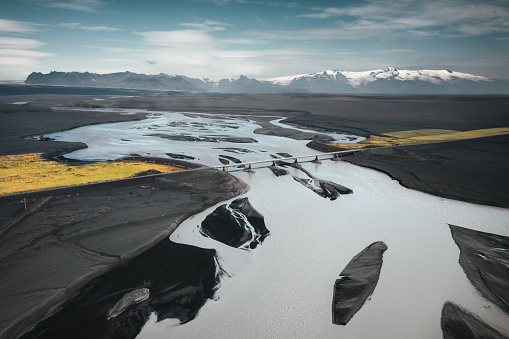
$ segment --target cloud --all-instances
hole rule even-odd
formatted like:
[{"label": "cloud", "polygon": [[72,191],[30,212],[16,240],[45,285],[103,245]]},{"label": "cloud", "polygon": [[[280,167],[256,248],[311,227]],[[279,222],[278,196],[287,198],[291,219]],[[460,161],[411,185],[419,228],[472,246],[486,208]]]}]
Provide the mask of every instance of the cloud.
[{"label": "cloud", "polygon": [[412,0],[372,0],[359,5],[344,7],[316,8],[310,8],[308,12],[298,16],[302,18],[321,19],[342,18],[349,19],[349,23],[341,22],[337,24],[340,28],[361,33],[367,37],[379,35],[390,34],[417,36],[467,37],[480,36],[496,33],[509,33],[509,11],[505,1],[492,1],[480,3],[476,1],[460,0],[441,1],[437,0],[426,1]]},{"label": "cloud", "polygon": [[329,18],[335,16],[344,15],[345,11],[339,8],[326,8],[322,9],[318,8],[312,8],[313,12],[300,15],[298,17],[317,19],[324,19]]},{"label": "cloud", "polygon": [[196,2],[204,2],[212,4],[219,6],[223,6],[231,2],[229,1],[231,0],[193,0]]},{"label": "cloud", "polygon": [[192,29],[207,31],[224,31],[226,26],[230,26],[230,24],[211,20],[205,20],[207,21],[196,23],[197,22],[191,23],[185,23],[181,24],[181,26],[188,27]]},{"label": "cloud", "polygon": [[106,4],[105,1],[99,0],[38,0],[25,0],[32,4],[44,7],[58,9],[63,9],[80,11],[87,12],[95,12]]},{"label": "cloud", "polygon": [[0,33],[11,33],[24,34],[31,33],[37,31],[36,27],[37,25],[33,23],[10,20],[4,19],[0,19]]},{"label": "cloud", "polygon": [[209,46],[214,43],[214,39],[206,32],[201,30],[177,30],[173,31],[156,31],[140,32],[136,33],[143,37],[143,41],[147,44],[155,46],[174,47],[185,47],[187,48],[200,46],[203,47]]},{"label": "cloud", "polygon": [[273,31],[245,31],[244,34],[256,37],[260,39],[273,40],[323,40],[348,39],[359,39],[364,37],[361,32],[352,29],[334,28],[317,28],[315,29],[295,30]]},{"label": "cloud", "polygon": [[108,54],[128,54],[136,50],[136,49],[131,48],[113,47],[95,46],[87,45],[80,45],[80,47],[100,50],[100,52]]},{"label": "cloud", "polygon": [[0,73],[2,76],[2,80],[20,80],[25,79],[27,75],[40,67],[40,62],[41,58],[55,57],[55,54],[42,52],[38,51],[19,49],[14,48],[10,49],[2,45],[0,52]]},{"label": "cloud", "polygon": [[55,54],[36,51],[23,50],[11,49],[0,49],[0,63],[3,58],[12,59],[20,58],[21,59],[27,59],[29,58],[33,60],[34,59],[44,57],[52,57],[56,56]]},{"label": "cloud", "polygon": [[45,44],[41,42],[36,40],[30,39],[18,38],[8,37],[4,37],[0,36],[0,48],[4,49],[4,48],[8,49],[12,48],[17,49],[35,49],[43,46]]},{"label": "cloud", "polygon": [[376,54],[380,54],[384,55],[387,54],[406,53],[412,53],[416,52],[415,50],[411,49],[401,49],[396,48],[392,49],[380,50],[375,50],[370,53]]},{"label": "cloud", "polygon": [[[282,4],[278,1],[274,0],[193,0],[196,2],[204,2],[212,4],[218,6],[224,6],[229,4],[232,2],[240,4],[259,5],[281,6],[280,5]],[[295,7],[300,6],[294,3],[293,3],[289,4],[288,3],[288,7]]]},{"label": "cloud", "polygon": [[[54,57],[54,54],[36,51],[45,45],[43,42],[33,39],[8,36],[3,36],[0,36],[0,73],[3,80],[19,80],[24,78],[38,66],[41,58]],[[12,20],[0,19],[0,34],[16,35],[21,36],[37,32],[37,24]]]},{"label": "cloud", "polygon": [[103,31],[110,32],[117,31],[121,31],[121,29],[111,27],[103,26],[89,26],[83,25],[79,23],[63,23],[58,26],[60,26],[74,29],[78,29],[90,31]]}]

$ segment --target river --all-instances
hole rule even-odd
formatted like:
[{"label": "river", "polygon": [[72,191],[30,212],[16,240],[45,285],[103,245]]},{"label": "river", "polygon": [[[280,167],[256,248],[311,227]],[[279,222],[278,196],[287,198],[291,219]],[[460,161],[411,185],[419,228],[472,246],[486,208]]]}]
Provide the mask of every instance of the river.
[{"label": "river", "polygon": [[[183,222],[169,239],[175,242],[216,249],[219,265],[224,272],[214,298],[206,303],[194,320],[182,325],[172,319],[156,322],[153,314],[139,334],[138,338],[198,338],[338,338],[441,338],[440,315],[445,301],[452,301],[480,317],[487,323],[507,335],[509,331],[507,316],[497,307],[479,295],[470,283],[458,262],[459,250],[452,238],[448,224],[508,236],[509,210],[470,204],[441,198],[407,189],[383,173],[355,166],[342,161],[323,161],[323,164],[303,163],[304,167],[316,177],[336,182],[351,189],[355,192],[332,201],[323,198],[294,180],[291,176],[306,177],[304,172],[289,167],[290,175],[276,177],[268,168],[257,168],[254,173],[238,171],[231,173],[249,184],[251,190],[244,195],[263,216],[270,234],[260,246],[251,250],[237,249],[203,236],[197,227],[217,205]],[[45,136],[60,140],[86,142],[89,147],[65,156],[72,158],[94,160],[115,159],[124,155],[135,154],[167,157],[167,153],[189,156],[206,165],[218,165],[218,156],[228,154],[244,161],[268,159],[280,151],[296,155],[313,153],[305,146],[305,141],[255,134],[256,122],[247,118],[221,117],[187,114],[157,112],[145,121],[89,126]],[[380,278],[372,296],[346,326],[332,325],[331,307],[333,286],[341,271],[353,257],[368,245],[380,239],[389,247],[384,254]],[[189,137],[239,137],[256,139],[252,143],[196,141],[175,141],[147,134],[177,134]],[[346,136],[332,135],[339,139]]]}]

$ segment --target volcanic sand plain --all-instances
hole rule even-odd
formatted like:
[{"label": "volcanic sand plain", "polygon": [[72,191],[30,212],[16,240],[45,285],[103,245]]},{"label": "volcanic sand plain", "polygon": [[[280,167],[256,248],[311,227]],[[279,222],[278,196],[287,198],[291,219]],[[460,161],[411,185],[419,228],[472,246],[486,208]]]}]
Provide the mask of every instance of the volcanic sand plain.
[{"label": "volcanic sand plain", "polygon": [[[244,192],[249,188],[235,178],[211,169],[202,169],[87,186],[71,187],[56,191],[35,192],[24,195],[28,205],[26,211],[21,197],[0,197],[2,266],[1,297],[5,301],[0,311],[0,333],[7,336],[19,335],[55,310],[61,303],[74,295],[86,282],[137,255],[169,234],[184,218],[218,202]],[[283,135],[299,139],[309,138],[309,134],[272,125],[268,122],[275,117],[287,117],[285,122],[317,129],[317,135],[311,138],[320,138],[319,130],[324,129],[350,133],[367,137],[384,133],[424,129],[445,129],[458,131],[509,126],[509,97],[338,96],[332,95],[221,95],[216,94],[141,98],[105,98],[97,102],[97,96],[66,96],[50,95],[1,97],[0,155],[32,153],[43,153],[47,156],[59,155],[87,146],[81,143],[27,140],[23,137],[75,128],[82,125],[143,119],[143,109],[249,115],[259,122],[263,129],[257,132]],[[408,187],[441,196],[488,205],[508,207],[509,182],[505,179],[509,164],[509,135],[437,144],[405,146],[404,150],[386,154],[376,149],[347,156],[345,160],[384,171]],[[139,108],[141,113],[136,115],[122,115],[117,112],[66,110],[52,110],[53,106],[81,108]],[[30,101],[29,105],[12,105],[8,102]],[[46,280],[40,278],[43,271],[50,273]]]}]

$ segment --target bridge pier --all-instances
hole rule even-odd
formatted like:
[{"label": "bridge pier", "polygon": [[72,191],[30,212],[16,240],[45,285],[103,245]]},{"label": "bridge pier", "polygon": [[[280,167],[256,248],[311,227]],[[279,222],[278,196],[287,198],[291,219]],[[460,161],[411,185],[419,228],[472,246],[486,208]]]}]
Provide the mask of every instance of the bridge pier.
[{"label": "bridge pier", "polygon": [[339,154],[334,154],[333,159],[332,157],[331,161],[341,161],[341,158],[337,155]]},{"label": "bridge pier", "polygon": [[249,164],[248,167],[243,170],[243,172],[251,173],[255,173],[255,172],[252,168],[251,164]]},{"label": "bridge pier", "polygon": [[312,162],[316,164],[321,164],[321,162],[318,158],[318,156],[316,156],[314,160]]}]

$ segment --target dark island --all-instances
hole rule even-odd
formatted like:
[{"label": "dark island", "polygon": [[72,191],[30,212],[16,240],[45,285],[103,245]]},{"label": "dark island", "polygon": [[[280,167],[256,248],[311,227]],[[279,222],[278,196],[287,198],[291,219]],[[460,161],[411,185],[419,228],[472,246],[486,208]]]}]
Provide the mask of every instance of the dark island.
[{"label": "dark island", "polygon": [[[0,197],[2,269],[0,321],[0,337],[16,337],[56,311],[58,307],[74,298],[90,282],[133,260],[160,243],[186,217],[246,191],[249,187],[232,177],[211,169],[198,169],[192,171],[141,177],[118,184],[99,184],[77,189],[71,188],[56,192],[31,193],[26,197],[28,214],[22,206],[22,197]],[[320,130],[350,133],[367,137],[372,134],[428,128],[464,130],[509,126],[508,96],[413,96],[297,94],[249,95],[202,94],[190,95],[163,93],[153,96],[145,91],[127,91],[120,94],[145,96],[111,98],[112,93],[101,89],[56,87],[46,88],[17,86],[6,90],[4,85],[0,101],[1,124],[0,129],[1,155],[41,152],[48,157],[55,157],[85,146],[85,144],[30,140],[24,138],[91,124],[142,119],[144,114],[122,115],[113,110],[124,108],[229,114],[254,116],[261,127],[256,133],[283,136],[300,140],[324,140]],[[410,158],[397,152],[386,154],[381,151],[354,154],[341,158],[356,164],[382,170],[408,187],[439,196],[493,206],[508,207],[509,136],[500,136],[439,144],[407,146]],[[102,314],[106,315],[128,293],[144,288],[152,291],[154,287],[132,284],[123,287],[123,292],[110,299]],[[315,130],[308,132],[274,126],[270,121],[280,117],[287,117],[283,122]],[[50,109],[59,106],[79,109],[106,108],[114,111],[106,112]],[[131,306],[133,310],[145,307],[150,297]],[[180,313],[167,313],[193,315],[195,311],[189,309]],[[12,105],[7,103],[27,101],[31,104]],[[235,153],[244,151],[240,149],[224,150]],[[189,318],[177,316],[182,322]],[[126,314],[122,312],[114,320]]]},{"label": "dark island", "polygon": [[382,264],[383,253],[387,250],[387,246],[383,242],[379,241],[370,245],[363,250],[352,259],[343,270],[334,285],[334,292],[332,306],[332,323],[339,325],[346,325],[353,316],[357,313],[374,290],[378,281]]}]

